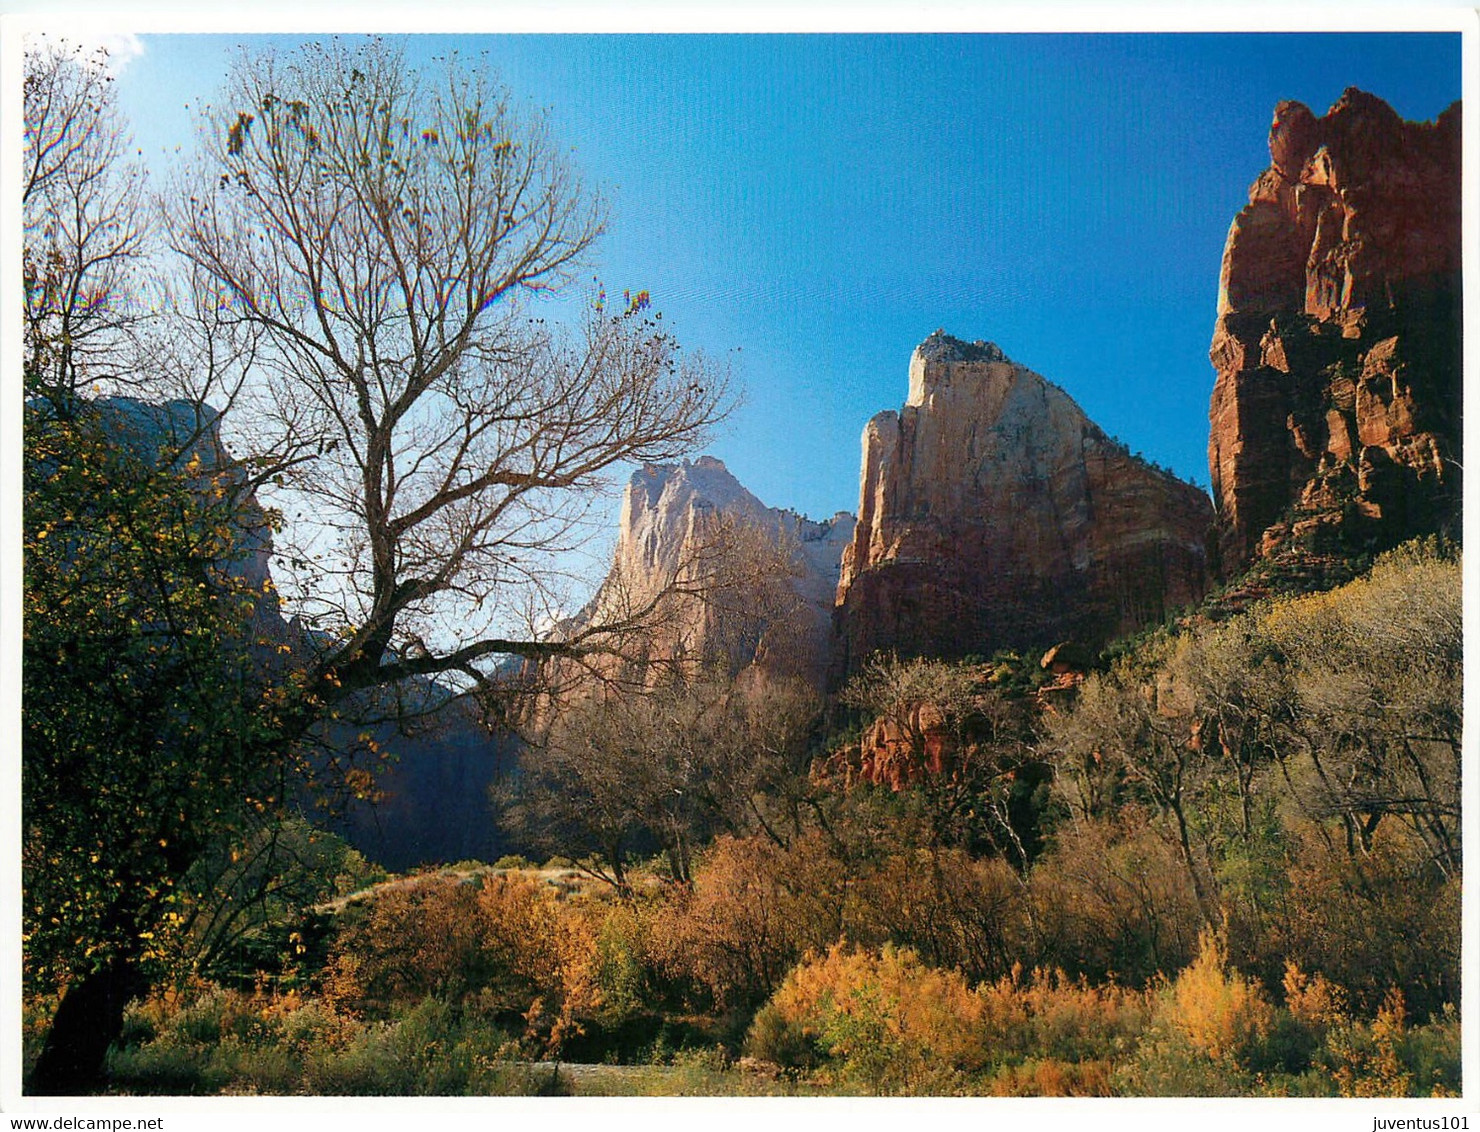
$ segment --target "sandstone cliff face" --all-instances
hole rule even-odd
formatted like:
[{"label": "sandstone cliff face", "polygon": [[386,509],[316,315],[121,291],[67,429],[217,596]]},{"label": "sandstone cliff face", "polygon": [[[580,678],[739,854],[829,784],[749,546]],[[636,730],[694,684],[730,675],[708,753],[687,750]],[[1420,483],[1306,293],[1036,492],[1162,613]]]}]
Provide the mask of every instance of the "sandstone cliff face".
[{"label": "sandstone cliff face", "polygon": [[1405,122],[1382,100],[1352,88],[1320,119],[1298,101],[1278,105],[1269,137],[1271,165],[1252,185],[1249,202],[1232,223],[1222,261],[1218,315],[1210,354],[1218,375],[1211,403],[1209,455],[1223,572],[1231,576],[1255,559],[1299,544],[1318,553],[1380,549],[1412,536],[1458,526],[1460,358],[1460,114],[1458,102],[1432,123]]},{"label": "sandstone cliff face", "polygon": [[859,521],[844,558],[837,600],[835,678],[844,677],[874,650],[891,649],[906,655],[987,655],[999,648],[1045,646],[1067,637],[1093,644],[1160,619],[1169,609],[1200,600],[1207,582],[1206,542],[1213,511],[1203,492],[1136,459],[1102,432],[1062,390],[1007,358],[991,343],[968,344],[937,331],[917,349],[910,362],[910,396],[901,411],[878,414],[864,429]]},{"label": "sandstone cliff face", "polygon": [[[626,490],[612,569],[592,603],[560,630],[567,639],[600,625],[638,622],[643,628],[629,635],[608,634],[597,640],[614,655],[593,658],[584,666],[598,675],[624,682],[650,683],[671,668],[702,669],[731,676],[761,672],[803,678],[821,688],[827,665],[833,601],[844,547],[852,536],[854,517],[842,512],[825,522],[814,522],[793,512],[767,507],[740,484],[717,458],[703,457],[689,464],[645,466],[634,474]],[[568,663],[563,676],[580,678]]]}]

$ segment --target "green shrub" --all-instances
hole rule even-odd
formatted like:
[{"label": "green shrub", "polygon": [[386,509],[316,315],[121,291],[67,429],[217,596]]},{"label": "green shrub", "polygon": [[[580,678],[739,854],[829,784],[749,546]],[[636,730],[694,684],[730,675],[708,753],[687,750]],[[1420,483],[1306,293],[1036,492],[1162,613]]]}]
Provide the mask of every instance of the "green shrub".
[{"label": "green shrub", "polygon": [[298,1092],[302,1079],[302,1060],[293,1050],[277,1042],[262,1044],[247,1042],[235,1037],[227,1037],[211,1052],[209,1073],[212,1079],[221,1080],[221,1093],[237,1095],[284,1095]]},{"label": "green shrub", "polygon": [[1444,1096],[1459,1096],[1461,1087],[1460,1022],[1456,1011],[1451,1005],[1438,1017],[1425,1024],[1409,1029],[1400,1042],[1398,1049],[1400,1059],[1412,1077],[1417,1095]]},{"label": "green shrub", "polygon": [[474,1012],[460,1011],[444,1001],[428,997],[395,1019],[364,1026],[345,1045],[310,1048],[305,1061],[305,1092],[336,1095],[501,1095],[522,1092],[521,1082],[533,1089],[533,1081],[503,1061],[514,1047],[507,1034]]},{"label": "green shrub", "polygon": [[1227,1097],[1253,1094],[1256,1081],[1232,1063],[1212,1059],[1177,1034],[1161,1032],[1150,1036],[1139,1047],[1134,1057],[1114,1072],[1112,1082],[1116,1093],[1121,1095],[1175,1097]]},{"label": "green shrub", "polygon": [[593,979],[596,989],[596,1018],[604,1027],[616,1027],[645,1011],[648,994],[648,967],[642,923],[634,910],[626,906],[618,906],[609,911],[596,931]]},{"label": "green shrub", "polygon": [[483,861],[476,859],[464,859],[447,866],[443,871],[458,874],[468,874],[485,872],[492,868],[505,867],[497,863],[493,867]]},{"label": "green shrub", "polygon": [[805,1032],[802,1024],[789,1018],[776,1004],[768,1003],[755,1016],[745,1042],[746,1052],[751,1056],[787,1069],[810,1069],[818,1063],[819,1053],[816,1040]]},{"label": "green shrub", "polygon": [[107,1059],[107,1071],[114,1086],[126,1092],[153,1095],[209,1095],[221,1093],[229,1078],[215,1057],[216,1047],[164,1037],[137,1047],[114,1048]]}]

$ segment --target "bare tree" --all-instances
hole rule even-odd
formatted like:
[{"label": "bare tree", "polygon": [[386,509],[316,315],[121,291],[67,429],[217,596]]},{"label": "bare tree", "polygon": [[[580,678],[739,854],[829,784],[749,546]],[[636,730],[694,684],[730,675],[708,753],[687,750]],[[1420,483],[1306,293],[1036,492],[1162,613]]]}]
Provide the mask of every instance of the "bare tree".
[{"label": "bare tree", "polygon": [[1288,701],[1268,710],[1286,750],[1287,781],[1301,807],[1314,818],[1339,818],[1349,853],[1370,852],[1380,824],[1401,824],[1424,845],[1433,864],[1446,876],[1458,876],[1463,856],[1460,829],[1463,641],[1460,564],[1434,546],[1413,543],[1382,556],[1367,575],[1338,590],[1340,601],[1315,595],[1275,605],[1258,626],[1285,663]]},{"label": "bare tree", "polygon": [[[145,249],[137,175],[120,162],[127,146],[103,75],[60,53],[28,59],[26,223],[27,387],[44,402],[79,407],[76,429],[55,410],[27,410],[27,907],[59,942],[52,954],[29,938],[30,972],[62,970],[66,989],[28,1087],[64,1095],[96,1088],[127,999],[147,987],[153,937],[172,893],[218,838],[284,802],[289,780],[308,770],[302,744],[344,709],[381,692],[393,708],[446,701],[414,678],[451,675],[477,686],[499,654],[577,654],[600,645],[599,630],[550,643],[537,630],[552,554],[564,547],[607,472],[624,461],[669,459],[699,440],[728,407],[726,384],[699,361],[684,360],[639,295],[616,310],[595,301],[573,334],[546,325],[528,299],[566,284],[601,229],[600,208],[582,191],[539,122],[521,122],[485,74],[449,63],[439,82],[424,82],[393,50],[376,43],[357,50],[309,47],[289,61],[242,58],[187,191],[165,203],[165,227],[184,271],[152,270],[167,317],[145,327],[131,302]],[[260,640],[251,609],[277,606],[270,580],[249,593],[240,559],[263,546],[257,488],[292,514],[279,543],[306,629],[285,642]],[[93,384],[188,400],[150,408],[132,400],[106,413],[89,401]],[[108,425],[133,414],[151,425],[134,444]],[[127,694],[95,694],[109,680]]]},{"label": "bare tree", "polygon": [[1108,673],[1090,675],[1070,710],[1047,717],[1046,748],[1053,752],[1060,781],[1074,800],[1072,805],[1083,816],[1096,816],[1089,803],[1112,809],[1122,800],[1116,796],[1120,789],[1149,803],[1172,825],[1170,833],[1195,892],[1200,910],[1210,927],[1218,926],[1216,891],[1194,843],[1193,810],[1198,791],[1207,772],[1206,761],[1191,733],[1191,712],[1169,683],[1146,679],[1146,674],[1123,661]]},{"label": "bare tree", "polygon": [[541,745],[526,752],[523,775],[509,784],[504,802],[511,822],[550,850],[577,854],[584,869],[624,892],[630,888],[627,864],[636,853],[662,852],[672,881],[689,883],[694,851],[718,833],[746,834],[760,830],[780,846],[786,844],[785,805],[790,781],[804,776],[807,740],[820,709],[816,694],[802,681],[778,677],[747,687],[721,674],[688,678],[639,692],[619,691],[602,683],[554,719]]},{"label": "bare tree", "polygon": [[131,357],[128,331],[139,323],[142,307],[133,298],[138,286],[138,261],[146,249],[149,231],[143,207],[144,179],[142,168],[124,159],[129,143],[113,96],[105,51],[88,54],[64,42],[41,41],[26,53],[23,83],[24,150],[23,189],[24,238],[23,265],[26,364],[33,388],[60,401],[76,394],[82,382],[116,384],[127,379]]},{"label": "bare tree", "polygon": [[262,332],[254,385],[238,404],[237,422],[255,450],[279,454],[273,485],[288,521],[275,564],[320,649],[313,659],[314,694],[321,703],[412,677],[451,674],[478,685],[500,655],[579,655],[610,626],[592,626],[575,638],[541,641],[539,630],[556,612],[549,596],[558,561],[606,474],[622,462],[669,460],[699,441],[728,408],[726,381],[701,361],[683,357],[641,295],[614,309],[597,295],[574,333],[546,322],[530,299],[566,286],[603,228],[601,204],[584,191],[540,119],[524,120],[487,72],[450,60],[436,77],[417,73],[393,47],[374,40],[361,46],[311,44],[290,57],[242,56],[204,130],[209,145],[170,209],[172,242],[215,296],[224,317]]},{"label": "bare tree", "polygon": [[[143,165],[130,157],[132,140],[116,101],[107,50],[87,51],[66,41],[39,37],[28,45],[24,66],[23,258],[24,366],[27,397],[48,401],[50,413],[65,416],[94,413],[110,397],[135,394],[150,402],[179,401],[167,414],[171,428],[158,436],[160,465],[183,464],[204,450],[217,468],[230,462],[216,435],[221,414],[231,408],[253,363],[258,331],[224,315],[218,295],[202,287],[172,285],[157,268],[158,247]],[[237,464],[236,473],[277,467],[279,458],[268,453]],[[236,494],[245,499],[263,477],[238,474]]]}]

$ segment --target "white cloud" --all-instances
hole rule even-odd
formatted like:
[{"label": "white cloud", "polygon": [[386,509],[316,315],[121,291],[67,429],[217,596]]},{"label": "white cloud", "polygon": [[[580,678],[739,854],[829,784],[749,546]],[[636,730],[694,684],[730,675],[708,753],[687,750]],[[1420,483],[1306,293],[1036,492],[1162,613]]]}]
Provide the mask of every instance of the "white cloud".
[{"label": "white cloud", "polygon": [[107,70],[116,76],[122,73],[131,62],[145,54],[145,45],[140,36],[132,33],[110,32],[79,32],[70,30],[63,33],[41,33],[35,37],[39,41],[60,44],[74,51],[85,64]]}]

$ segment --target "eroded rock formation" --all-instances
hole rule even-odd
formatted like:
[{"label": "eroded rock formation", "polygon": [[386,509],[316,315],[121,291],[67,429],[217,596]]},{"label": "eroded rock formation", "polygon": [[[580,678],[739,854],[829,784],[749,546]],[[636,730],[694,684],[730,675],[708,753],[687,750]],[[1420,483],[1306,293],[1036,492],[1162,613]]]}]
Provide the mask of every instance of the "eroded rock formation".
[{"label": "eroded rock formation", "polygon": [[559,631],[570,640],[604,624],[619,627],[590,641],[608,652],[579,664],[561,663],[556,683],[582,678],[583,672],[625,683],[648,684],[675,668],[734,676],[758,672],[800,677],[820,688],[827,668],[833,603],[843,550],[853,533],[853,517],[845,512],[819,523],[787,510],[768,508],[742,486],[718,459],[706,456],[689,463],[644,466],[633,475],[625,493],[612,569],[592,603]]},{"label": "eroded rock formation", "polygon": [[1102,432],[1064,392],[985,342],[966,343],[938,331],[918,347],[910,362],[910,394],[902,410],[875,416],[864,429],[859,521],[844,558],[837,602],[834,678],[844,677],[876,649],[935,656],[989,655],[1000,647],[1045,647],[1069,638],[1090,645],[1156,621],[1172,609],[1200,600],[1207,582],[1207,540],[1213,514],[1206,494],[1137,458]]},{"label": "eroded rock formation", "polygon": [[1209,457],[1224,574],[1233,575],[1253,560],[1296,547],[1320,553],[1378,550],[1412,536],[1457,527],[1460,384],[1460,110],[1457,102],[1433,123],[1404,122],[1383,100],[1352,88],[1320,119],[1298,101],[1277,106],[1269,138],[1271,164],[1250,189],[1250,201],[1231,225],[1222,261],[1218,315],[1210,354],[1218,375],[1211,403]]}]

